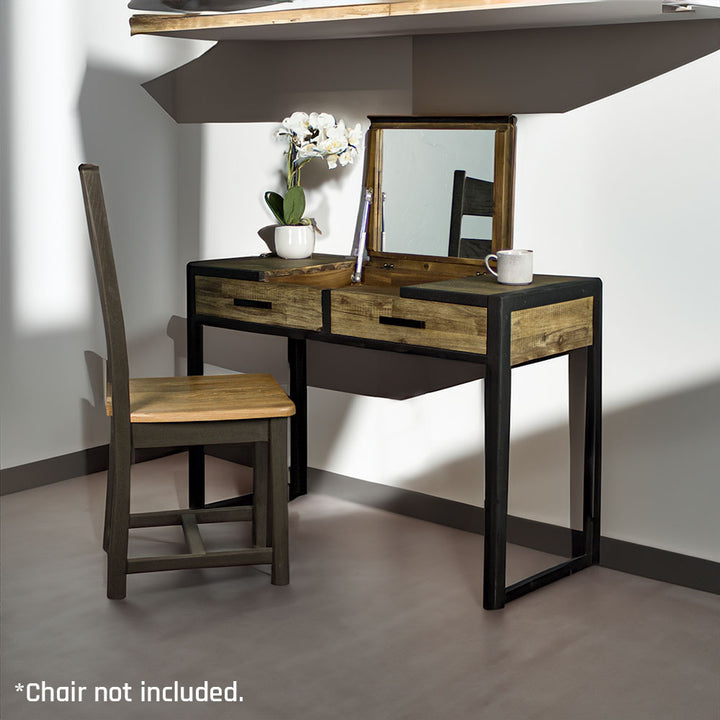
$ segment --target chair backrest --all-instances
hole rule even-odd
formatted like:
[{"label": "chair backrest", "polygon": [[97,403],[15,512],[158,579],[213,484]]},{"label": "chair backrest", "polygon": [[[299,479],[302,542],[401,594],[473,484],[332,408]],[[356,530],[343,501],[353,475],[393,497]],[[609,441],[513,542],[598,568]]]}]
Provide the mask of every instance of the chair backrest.
[{"label": "chair backrest", "polygon": [[448,254],[451,257],[476,257],[483,258],[492,251],[492,239],[461,238],[461,231],[462,219],[464,215],[494,217],[494,205],[493,182],[467,177],[464,170],[456,170],[454,174]]},{"label": "chair backrest", "polygon": [[97,165],[81,164],[79,168],[91,247],[102,310],[106,339],[108,358],[108,379],[110,383],[114,422],[130,421],[129,386],[129,368],[125,330],[120,296],[99,169]]}]

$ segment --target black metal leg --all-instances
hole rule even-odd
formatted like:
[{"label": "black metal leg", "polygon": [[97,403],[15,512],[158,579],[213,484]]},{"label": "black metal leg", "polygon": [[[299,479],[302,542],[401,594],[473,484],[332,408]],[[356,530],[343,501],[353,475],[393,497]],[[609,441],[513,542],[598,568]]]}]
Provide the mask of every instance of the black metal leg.
[{"label": "black metal leg", "polygon": [[306,341],[302,339],[288,338],[288,358],[290,370],[290,396],[296,406],[296,414],[291,418],[290,427],[290,499],[307,493],[307,445],[308,439],[307,416],[307,370]]},{"label": "black metal leg", "polygon": [[508,324],[503,316],[504,312],[501,302],[490,302],[488,308],[488,333],[487,364],[485,382],[485,518],[483,607],[489,610],[503,608],[506,600],[505,587],[508,495],[511,375],[510,354],[510,338]]},{"label": "black metal leg", "polygon": [[[192,320],[192,304],[194,300],[193,284],[189,282],[188,295],[189,304],[187,326],[187,369],[188,375],[202,375],[204,366],[203,347],[203,325]],[[205,506],[205,473],[204,446],[194,446],[189,449],[188,474],[188,500],[190,508],[201,508]]]},{"label": "black metal leg", "polygon": [[589,519],[589,533],[590,539],[588,551],[593,565],[600,562],[600,554],[601,476],[602,394],[602,288],[598,280],[598,288],[594,296],[593,327],[593,344],[587,353],[585,444],[585,456],[584,485],[588,498],[586,502],[586,515]]},{"label": "black metal leg", "polygon": [[588,348],[582,348],[569,352],[568,357],[568,397],[570,448],[570,515],[572,531],[571,553],[572,557],[589,556],[591,537],[590,521],[592,514],[589,500],[592,496],[592,488],[588,487],[588,474],[586,469],[587,447],[586,437],[587,413]]},{"label": "black metal leg", "polygon": [[505,555],[507,500],[507,467],[504,463],[508,459],[510,386],[509,375],[509,313],[491,313],[492,303],[488,304],[488,378],[486,391],[486,507],[485,572],[485,609],[496,609],[508,602],[599,562],[600,531],[601,415],[601,337],[602,293],[599,280],[593,292],[593,345],[570,353],[571,386],[580,385],[583,396],[584,412],[573,412],[573,421],[584,421],[583,464],[583,531],[579,541],[574,541],[572,558],[502,589],[500,573],[505,571]]},{"label": "black metal leg", "polygon": [[[599,292],[594,298],[594,321],[593,346],[569,352],[570,408],[571,424],[580,426],[571,428],[571,440],[582,439],[582,536],[573,532],[573,557],[583,556],[588,564],[597,564],[599,560],[600,530],[601,420],[601,298]],[[573,391],[578,389],[582,391],[580,399]]]}]

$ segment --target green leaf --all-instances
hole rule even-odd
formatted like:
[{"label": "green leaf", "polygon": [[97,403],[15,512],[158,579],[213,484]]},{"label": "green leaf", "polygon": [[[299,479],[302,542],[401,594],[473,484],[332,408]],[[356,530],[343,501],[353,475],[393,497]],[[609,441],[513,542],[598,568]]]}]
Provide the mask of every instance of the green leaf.
[{"label": "green leaf", "polygon": [[264,196],[267,205],[280,224],[285,224],[283,206],[283,200],[282,196],[275,192],[267,191]]},{"label": "green leaf", "polygon": [[284,223],[287,225],[296,225],[300,224],[305,208],[305,197],[304,192],[301,186],[295,186],[288,189],[283,202],[283,207]]}]

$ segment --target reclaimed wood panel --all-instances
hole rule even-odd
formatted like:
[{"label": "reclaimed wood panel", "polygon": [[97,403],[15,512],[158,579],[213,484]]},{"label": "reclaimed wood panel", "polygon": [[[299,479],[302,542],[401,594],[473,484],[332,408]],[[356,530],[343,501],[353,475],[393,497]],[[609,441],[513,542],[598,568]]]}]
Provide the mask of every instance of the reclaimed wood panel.
[{"label": "reclaimed wood panel", "polygon": [[[338,22],[406,18],[429,16],[428,21],[422,26],[432,30],[434,25],[433,16],[445,16],[450,13],[472,13],[496,9],[526,8],[533,5],[538,7],[560,4],[568,0],[396,0],[389,2],[380,2],[361,5],[357,4],[310,8],[293,8],[282,10],[211,14],[141,14],[132,16],[130,20],[131,34],[176,33],[198,31],[268,27],[298,26]],[[400,26],[399,35],[406,31]]]},{"label": "reclaimed wood panel", "polygon": [[475,277],[486,273],[486,269],[483,261],[474,259],[435,257],[370,251],[370,260],[363,268],[363,283],[376,286],[398,287],[409,285],[431,283],[458,278]]},{"label": "reclaimed wood panel", "polygon": [[249,322],[309,330],[320,330],[322,325],[321,289],[293,283],[263,282],[246,281],[229,278],[198,276],[195,279],[195,309],[198,314]]},{"label": "reclaimed wood panel", "polygon": [[311,271],[302,274],[280,275],[269,278],[269,281],[274,282],[313,287],[321,289],[332,289],[346,287],[350,285],[355,263],[347,267],[333,268],[317,272]]},{"label": "reclaimed wood panel", "polygon": [[458,351],[482,354],[486,353],[487,310],[484,308],[414,300],[374,293],[350,290],[331,291],[331,332],[335,334]]},{"label": "reclaimed wood panel", "polygon": [[514,311],[511,315],[511,364],[515,365],[523,362],[566,352],[591,345],[593,341],[593,297],[587,297],[553,304]]}]

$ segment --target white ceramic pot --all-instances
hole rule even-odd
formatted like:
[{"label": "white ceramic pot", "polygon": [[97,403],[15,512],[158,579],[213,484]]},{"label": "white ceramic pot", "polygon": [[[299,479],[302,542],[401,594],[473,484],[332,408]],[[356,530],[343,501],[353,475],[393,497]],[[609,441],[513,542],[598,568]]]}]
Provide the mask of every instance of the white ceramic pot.
[{"label": "white ceramic pot", "polygon": [[275,250],[278,256],[288,259],[298,259],[310,257],[313,253],[315,240],[315,233],[312,225],[298,225],[296,226],[280,226],[276,227],[274,232]]}]

